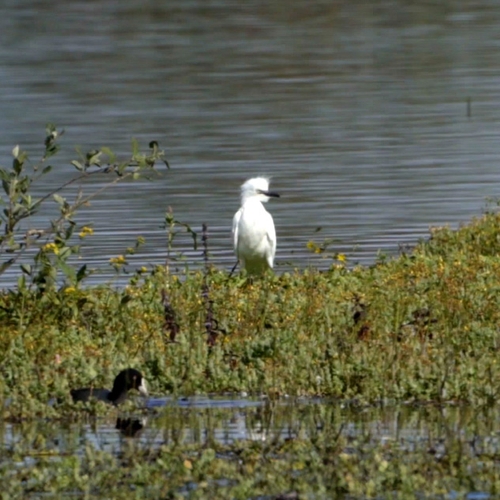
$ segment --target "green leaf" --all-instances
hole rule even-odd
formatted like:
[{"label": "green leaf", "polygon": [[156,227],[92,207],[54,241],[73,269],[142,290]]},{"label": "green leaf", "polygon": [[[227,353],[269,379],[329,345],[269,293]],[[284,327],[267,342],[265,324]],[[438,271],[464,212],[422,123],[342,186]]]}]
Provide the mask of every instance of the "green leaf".
[{"label": "green leaf", "polygon": [[63,206],[66,202],[66,200],[61,196],[57,194],[54,194],[53,197],[56,202],[60,205]]},{"label": "green leaf", "polygon": [[101,151],[96,150],[92,150],[87,153],[86,158],[86,162],[88,166],[90,166],[95,165],[100,166],[100,161]]},{"label": "green leaf", "polygon": [[48,136],[55,132],[57,132],[56,129],[55,125],[52,123],[48,122],[46,125],[46,135]]},{"label": "green leaf", "polygon": [[139,153],[139,145],[137,139],[133,138],[131,142],[132,149],[132,153],[133,157],[137,156]]},{"label": "green leaf", "polygon": [[32,206],[32,199],[31,195],[27,194],[21,194],[21,198],[23,201],[25,206],[30,207]]},{"label": "green leaf", "polygon": [[7,253],[14,253],[22,248],[22,245],[11,240],[10,242],[9,240],[9,248],[8,248],[4,251]]},{"label": "green leaf", "polygon": [[66,260],[70,257],[72,252],[70,247],[64,246],[66,247],[61,248],[58,255],[58,259],[61,261],[65,261]]},{"label": "green leaf", "polygon": [[42,200],[41,198],[37,200],[30,206],[30,209],[32,214],[36,212],[37,208],[38,209],[42,202]]},{"label": "green leaf", "polygon": [[120,305],[125,305],[132,300],[132,298],[129,294],[123,296],[120,302]]},{"label": "green leaf", "polygon": [[31,276],[32,270],[32,268],[30,264],[23,264],[19,267],[21,267],[22,272],[29,276]]},{"label": "green leaf", "polygon": [[81,266],[76,275],[76,279],[77,283],[81,282],[87,275],[87,265],[85,264],[82,266]]},{"label": "green leaf", "polygon": [[22,290],[26,288],[26,276],[24,275],[22,275],[18,277],[17,284],[18,290]]},{"label": "green leaf", "polygon": [[65,239],[68,240],[72,235],[76,227],[76,224],[72,221],[68,221],[70,222],[69,227],[66,228],[65,233]]},{"label": "green leaf", "polygon": [[74,283],[76,275],[74,268],[66,263],[64,262],[59,262],[58,265],[59,268],[70,281]]},{"label": "green leaf", "polygon": [[21,173],[22,169],[22,163],[17,159],[19,158],[15,158],[13,161],[13,168],[14,172],[18,175]]},{"label": "green leaf", "polygon": [[0,264],[0,274],[1,274],[12,265],[15,261],[14,257]]},{"label": "green leaf", "polygon": [[55,144],[49,146],[48,147],[47,145],[44,157],[44,159],[48,158],[54,155],[59,151],[60,147],[59,145]]},{"label": "green leaf", "polygon": [[117,171],[120,176],[124,173],[128,166],[128,162],[122,162],[122,163],[118,165]]},{"label": "green leaf", "polygon": [[70,162],[78,171],[82,171],[84,170],[84,166],[78,161],[74,160]]},{"label": "green leaf", "polygon": [[18,184],[18,179],[14,177],[11,180],[9,188],[9,195],[11,198],[15,196],[17,193],[17,189],[19,182]]},{"label": "green leaf", "polygon": [[12,210],[12,215],[17,216],[18,216],[25,212],[26,209],[25,208],[22,204],[16,203],[15,203]]},{"label": "green leaf", "polygon": [[108,162],[111,163],[115,163],[116,161],[116,156],[115,154],[110,148],[106,147],[102,147],[101,150],[102,153],[108,156]]},{"label": "green leaf", "polygon": [[50,165],[46,166],[42,171],[42,174],[46,174],[50,172],[51,171],[53,167]]}]

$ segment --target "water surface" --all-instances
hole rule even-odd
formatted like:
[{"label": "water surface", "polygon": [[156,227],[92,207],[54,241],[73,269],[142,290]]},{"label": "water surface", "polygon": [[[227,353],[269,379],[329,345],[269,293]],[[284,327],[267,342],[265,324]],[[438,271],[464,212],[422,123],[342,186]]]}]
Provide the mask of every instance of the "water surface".
[{"label": "water surface", "polygon": [[[16,424],[3,423],[0,429],[1,452],[0,465],[10,464],[14,456],[17,462],[11,466],[36,467],[37,462],[47,457],[70,456],[85,457],[89,448],[120,458],[121,454],[133,450],[146,456],[163,446],[214,448],[231,450],[253,440],[268,451],[283,442],[292,441],[305,443],[313,455],[315,444],[334,437],[343,445],[334,453],[361,454],[378,449],[390,460],[392,448],[405,453],[408,464],[412,464],[412,457],[427,456],[436,463],[459,450],[480,470],[482,458],[498,455],[500,448],[498,430],[500,423],[497,409],[479,409],[468,406],[402,405],[374,406],[360,405],[355,402],[314,399],[270,401],[258,399],[225,396],[217,397],[200,397],[183,399],[161,398],[144,410],[126,413],[112,409],[106,417],[73,421],[28,421]],[[234,460],[234,455],[229,452],[225,459]]]},{"label": "water surface", "polygon": [[[44,124],[50,120],[66,130],[63,142],[67,149],[57,162],[53,179],[39,186],[40,194],[69,176],[73,146],[80,145],[85,150],[106,145],[126,156],[133,136],[145,146],[153,138],[165,148],[172,169],[153,182],[120,185],[94,202],[80,221],[93,222],[96,233],[84,251],[84,261],[99,267],[128,247],[139,233],[147,238],[145,250],[133,260],[134,265],[164,263],[166,240],[162,227],[164,213],[170,205],[178,218],[199,230],[203,221],[209,225],[212,262],[229,268],[234,261],[230,239],[231,218],[239,205],[239,185],[250,176],[261,174],[272,176],[272,188],[283,195],[268,206],[276,221],[278,240],[277,265],[280,270],[312,264],[327,267],[330,261],[311,256],[306,249],[308,240],[332,239],[331,250],[346,253],[351,260],[372,263],[379,251],[396,255],[399,245],[414,245],[434,225],[457,225],[480,213],[486,198],[498,196],[498,162],[500,63],[497,35],[500,18],[500,4],[492,0],[411,3],[404,0],[332,2],[301,0],[269,3],[256,0],[246,2],[181,0],[167,2],[109,1],[3,2],[0,8],[0,163],[8,166],[12,147],[19,143],[36,157],[41,150]],[[189,235],[178,235],[174,246],[191,264],[200,262],[200,253],[192,251]]]}]

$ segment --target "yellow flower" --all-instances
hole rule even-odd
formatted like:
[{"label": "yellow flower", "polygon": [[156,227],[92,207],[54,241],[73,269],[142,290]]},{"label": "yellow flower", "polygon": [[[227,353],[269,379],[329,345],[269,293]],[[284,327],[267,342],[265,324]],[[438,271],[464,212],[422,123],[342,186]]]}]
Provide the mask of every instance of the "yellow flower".
[{"label": "yellow flower", "polygon": [[317,248],[316,244],[312,241],[309,241],[306,246],[309,250],[313,251]]},{"label": "yellow flower", "polygon": [[59,249],[56,243],[52,242],[44,245],[42,248],[45,252],[52,252],[57,255],[59,253]]},{"label": "yellow flower", "polygon": [[83,238],[89,235],[93,235],[94,233],[94,232],[93,228],[87,226],[83,226],[81,230],[78,237]]},{"label": "yellow flower", "polygon": [[347,259],[345,254],[339,253],[336,258],[337,258],[338,261],[342,262],[346,262]]},{"label": "yellow flower", "polygon": [[122,255],[117,256],[119,257],[114,257],[109,259],[110,264],[112,264],[120,266],[124,264],[126,264],[126,260],[124,256]]},{"label": "yellow flower", "polygon": [[71,294],[69,293],[74,293],[76,290],[76,288],[71,286],[70,287],[66,287],[64,290],[64,293]]},{"label": "yellow flower", "polygon": [[141,267],[137,270],[141,273],[146,273],[148,269],[146,268],[148,267],[143,266]]}]

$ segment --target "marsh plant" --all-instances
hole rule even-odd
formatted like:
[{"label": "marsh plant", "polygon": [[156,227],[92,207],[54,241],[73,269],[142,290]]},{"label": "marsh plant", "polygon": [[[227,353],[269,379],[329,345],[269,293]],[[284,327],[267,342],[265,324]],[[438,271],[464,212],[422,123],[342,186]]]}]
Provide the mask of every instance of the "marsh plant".
[{"label": "marsh plant", "polygon": [[[154,389],[160,393],[185,394],[234,391],[272,396],[323,396],[372,402],[383,400],[494,404],[500,391],[499,348],[500,294],[499,215],[491,212],[456,231],[445,228],[433,230],[429,241],[422,242],[410,253],[366,267],[350,267],[338,261],[325,273],[311,269],[250,280],[243,274],[228,278],[227,272],[208,267],[206,271],[187,272],[184,276],[173,275],[165,266],[157,266],[150,273],[136,272],[121,290],[105,286],[69,289],[65,288],[38,293],[4,292],[0,297],[0,346],[4,396],[43,413],[49,411],[45,404],[51,394],[66,395],[70,387],[82,386],[94,377],[105,387],[122,367],[139,366]],[[4,411],[12,415],[25,410],[12,404]]]},{"label": "marsh plant", "polygon": [[[325,272],[309,269],[251,279],[243,273],[233,276],[213,267],[209,260],[209,231],[205,225],[202,235],[204,270],[174,275],[169,265],[137,269],[125,287],[79,287],[91,270],[71,258],[79,255],[81,242],[93,229],[87,224],[76,224],[75,215],[97,195],[121,181],[154,175],[156,163],[165,161],[164,154],[153,141],[148,152],[142,154],[134,141],[131,156],[121,162],[108,148],[92,151],[71,162],[76,176],[43,196],[33,197],[33,185],[53,170],[49,161],[58,151],[59,132],[49,124],[42,159],[33,164],[26,153],[16,146],[11,169],[0,169],[4,193],[0,243],[1,273],[18,264],[23,272],[16,289],[0,294],[0,343],[3,395],[15,401],[6,411],[11,415],[29,413],[31,407],[44,414],[50,391],[68,394],[68,387],[81,385],[96,377],[105,386],[112,374],[129,365],[138,365],[159,392],[198,392],[245,391],[274,397],[316,395],[372,401],[383,399],[495,403],[499,393],[500,377],[497,360],[499,333],[500,218],[494,209],[455,232],[447,228],[432,229],[430,237],[396,259],[381,259],[370,267],[351,266],[344,255],[334,253],[332,266]],[[189,232],[196,246],[197,234],[175,218],[171,209],[165,217],[169,255],[173,253],[178,229]],[[57,206],[57,215],[43,225],[34,217],[48,202]],[[93,192],[85,194],[83,181],[92,176],[102,176],[110,181]],[[72,198],[64,195],[64,189],[74,183],[80,187]],[[127,258],[120,255],[112,265],[120,272]],[[16,406],[16,395],[22,395],[22,408]],[[131,253],[143,243],[139,237]]]},{"label": "marsh plant", "polygon": [[[0,196],[0,203],[3,209],[0,215],[0,276],[14,265],[19,265],[22,273],[18,281],[18,288],[33,287],[41,291],[54,286],[61,277],[65,286],[77,287],[91,273],[86,264],[77,267],[74,263],[80,252],[82,240],[94,232],[90,224],[77,224],[74,217],[94,199],[119,182],[152,176],[159,161],[169,166],[156,141],[151,142],[147,153],[140,152],[137,141],[132,141],[132,152],[129,158],[121,160],[107,147],[84,154],[77,149],[78,158],[70,162],[76,174],[65,182],[46,193],[37,196],[33,194],[40,181],[45,181],[56,168],[53,163],[54,157],[60,150],[59,140],[63,133],[51,124],[47,124],[44,151],[40,159],[32,161],[27,152],[17,146],[12,150],[13,160],[11,168],[0,167],[0,176],[3,192]],[[47,204],[56,204],[58,214],[46,222],[35,221],[35,216],[45,209]],[[84,191],[85,181],[91,177],[99,177],[101,182],[105,179],[104,185],[90,192]],[[64,193],[72,185],[78,186],[76,195],[69,197]],[[126,259],[122,256],[111,262],[118,270]],[[138,238],[136,247],[143,242]]]}]

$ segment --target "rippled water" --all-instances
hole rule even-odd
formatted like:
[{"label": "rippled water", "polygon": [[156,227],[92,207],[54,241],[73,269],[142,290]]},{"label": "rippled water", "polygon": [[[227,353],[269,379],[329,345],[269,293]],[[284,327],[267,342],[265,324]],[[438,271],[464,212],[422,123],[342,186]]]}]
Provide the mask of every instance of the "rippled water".
[{"label": "rippled water", "polygon": [[[316,260],[306,251],[306,242],[332,238],[332,250],[344,252],[354,261],[372,262],[379,250],[395,254],[399,244],[412,244],[426,235],[429,225],[457,225],[480,213],[487,197],[497,196],[500,107],[500,59],[497,33],[500,20],[500,4],[494,0],[426,2],[388,1],[331,2],[302,0],[269,3],[256,0],[246,2],[181,0],[167,2],[109,1],[33,2],[13,0],[0,4],[0,163],[7,166],[12,147],[19,143],[36,157],[44,137],[44,123],[51,121],[67,130],[62,142],[68,149],[58,162],[54,181],[40,186],[40,193],[68,177],[72,147],[79,144],[84,150],[106,145],[125,155],[134,136],[145,146],[152,138],[161,142],[173,169],[154,182],[122,185],[95,201],[81,221],[93,221],[96,234],[85,251],[85,261],[97,266],[123,251],[140,233],[148,240],[143,252],[134,260],[138,265],[164,262],[166,241],[161,225],[166,208],[172,206],[178,218],[199,230],[202,222],[208,223],[213,263],[230,268],[234,260],[229,236],[232,216],[239,205],[239,184],[256,173],[272,176],[272,186],[283,197],[268,204],[277,225],[278,245],[277,268],[312,264],[326,266],[329,262]],[[179,235],[175,248],[186,251],[187,262],[200,262],[199,252],[190,251],[190,237]]]}]

